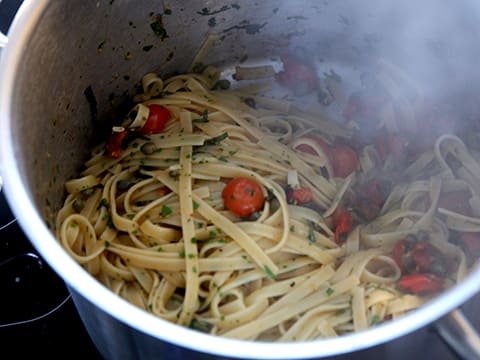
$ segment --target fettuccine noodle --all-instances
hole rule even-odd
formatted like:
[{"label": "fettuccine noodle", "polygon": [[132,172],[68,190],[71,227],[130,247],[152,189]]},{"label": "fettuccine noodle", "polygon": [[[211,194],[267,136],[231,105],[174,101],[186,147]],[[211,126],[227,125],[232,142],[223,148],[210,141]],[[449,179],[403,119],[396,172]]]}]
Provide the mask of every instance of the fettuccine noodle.
[{"label": "fettuccine noodle", "polygon": [[[215,90],[215,80],[205,74],[191,73],[162,80],[156,74],[147,74],[143,80],[143,93],[136,96],[137,105],[115,131],[143,127],[149,115],[149,106],[156,104],[169,110],[171,117],[162,133],[138,136],[130,140],[117,157],[107,156],[103,145],[95,150],[79,177],[65,183],[68,195],[57,217],[57,236],[65,250],[95,278],[121,297],[160,318],[215,335],[248,340],[295,341],[337,336],[366,329],[381,322],[397,318],[425,303],[433,296],[399,290],[397,283],[402,275],[402,269],[392,256],[395,243],[409,236],[426,236],[450,266],[444,277],[444,289],[452,286],[467,274],[469,265],[463,249],[450,239],[450,231],[480,232],[480,210],[472,200],[473,214],[463,214],[437,206],[442,193],[461,189],[470,192],[474,201],[480,192],[480,165],[459,137],[451,135],[441,136],[432,148],[409,166],[410,181],[397,184],[391,191],[374,220],[356,224],[341,242],[336,236],[333,219],[336,210],[368,172],[376,166],[376,151],[371,146],[360,154],[360,170],[344,178],[335,177],[328,155],[312,138],[301,136],[313,131],[311,115],[297,111],[282,112],[277,102],[260,101],[262,97],[239,90]],[[266,200],[262,208],[253,217],[243,218],[223,206],[222,192],[227,182],[238,177],[250,178],[261,186]],[[320,119],[324,141],[332,144],[337,137],[349,138],[352,131]],[[313,206],[291,203],[288,196],[289,188],[310,188]],[[448,156],[454,156],[461,168],[451,169]],[[259,99],[256,107],[248,106],[245,99]],[[429,177],[419,176],[425,168],[429,170]],[[303,147],[310,147],[310,152],[299,151]]]}]

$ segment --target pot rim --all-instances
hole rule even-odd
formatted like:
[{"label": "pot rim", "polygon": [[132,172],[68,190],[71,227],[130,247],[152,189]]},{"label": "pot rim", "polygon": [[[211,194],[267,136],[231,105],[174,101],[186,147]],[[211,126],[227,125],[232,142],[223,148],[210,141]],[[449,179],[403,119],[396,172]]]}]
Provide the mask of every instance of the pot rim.
[{"label": "pot rim", "polygon": [[472,297],[480,290],[480,266],[474,268],[464,281],[448,290],[417,310],[394,321],[385,323],[359,333],[333,338],[304,342],[280,343],[257,342],[237,340],[204,334],[155,317],[127,302],[99,283],[68,255],[63,249],[36,209],[33,201],[16,163],[16,151],[10,124],[11,114],[11,102],[18,66],[22,57],[23,49],[27,47],[30,36],[49,5],[49,0],[26,1],[21,6],[13,22],[8,35],[9,43],[3,51],[0,63],[0,131],[2,138],[0,145],[0,172],[4,181],[3,189],[8,202],[20,225],[32,244],[55,272],[73,289],[93,304],[118,320],[141,332],[148,334],[160,340],[197,351],[236,358],[265,359],[290,359],[294,353],[296,358],[314,358],[351,352],[381,344],[412,332],[440,318]]}]

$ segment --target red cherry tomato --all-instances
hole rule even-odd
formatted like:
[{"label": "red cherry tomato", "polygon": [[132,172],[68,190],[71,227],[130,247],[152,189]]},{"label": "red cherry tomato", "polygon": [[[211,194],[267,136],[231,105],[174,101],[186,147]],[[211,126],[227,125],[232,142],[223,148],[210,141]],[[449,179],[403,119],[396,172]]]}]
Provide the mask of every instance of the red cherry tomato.
[{"label": "red cherry tomato", "polygon": [[113,158],[118,158],[121,156],[122,150],[122,144],[128,134],[128,130],[123,130],[125,131],[117,132],[113,132],[110,136],[108,142],[106,146],[107,152],[106,156]]},{"label": "red cherry tomato", "polygon": [[406,155],[408,142],[404,137],[398,134],[392,134],[385,131],[380,131],[377,135],[374,140],[375,147],[382,161],[384,161],[390,155],[395,159],[400,159],[401,157]]},{"label": "red cherry tomato", "polygon": [[296,204],[300,204],[312,201],[313,197],[312,191],[308,188],[300,188],[294,190],[290,193],[288,194],[287,198],[290,203]]},{"label": "red cherry tomato", "polygon": [[461,234],[461,241],[465,248],[468,253],[467,255],[468,255],[474,258],[480,256],[480,233],[478,232],[464,232],[462,233]]},{"label": "red cherry tomato", "polygon": [[292,56],[289,56],[282,58],[284,69],[279,75],[278,78],[279,82],[284,86],[292,89],[302,95],[310,93],[318,87],[319,81],[318,77],[314,69],[305,62]]},{"label": "red cherry tomato", "polygon": [[[323,151],[328,158],[330,155],[330,147],[321,137],[317,136],[314,134],[308,134],[303,136],[303,138],[309,139],[314,141]],[[317,152],[310,146],[306,144],[302,144],[298,146],[294,149],[310,154],[315,155],[317,155]]]},{"label": "red cherry tomato", "polygon": [[330,153],[330,157],[332,164],[334,175],[336,177],[340,177],[344,178],[346,177],[356,170],[358,159],[357,155],[353,149],[346,145],[341,144],[336,146],[332,149]]},{"label": "red cherry tomato", "polygon": [[167,123],[170,119],[171,115],[168,109],[159,105],[153,104],[148,106],[149,110],[150,110],[148,118],[143,127],[138,132],[143,135],[148,135],[160,133],[164,130]]},{"label": "red cherry tomato", "polygon": [[350,213],[348,212],[342,204],[339,204],[336,209],[332,215],[333,225],[335,229],[335,241],[339,244],[345,243],[345,238],[348,233],[352,230],[353,226],[353,220]]},{"label": "red cherry tomato", "polygon": [[470,193],[466,190],[458,190],[456,191],[446,192],[441,194],[437,205],[439,209],[440,208],[444,208],[451,211],[456,212],[463,215],[470,216],[472,215],[472,210],[469,203],[469,200],[471,197]]},{"label": "red cherry tomato", "polygon": [[257,182],[248,178],[239,177],[232,180],[226,185],[222,192],[222,196],[225,207],[237,215],[243,217],[247,217],[260,210],[263,206],[265,200],[262,188]]},{"label": "red cherry tomato", "polygon": [[415,294],[424,295],[429,295],[437,293],[444,289],[444,280],[441,278],[433,274],[412,274],[410,275],[406,275],[401,277],[397,284],[398,288],[402,291]]}]

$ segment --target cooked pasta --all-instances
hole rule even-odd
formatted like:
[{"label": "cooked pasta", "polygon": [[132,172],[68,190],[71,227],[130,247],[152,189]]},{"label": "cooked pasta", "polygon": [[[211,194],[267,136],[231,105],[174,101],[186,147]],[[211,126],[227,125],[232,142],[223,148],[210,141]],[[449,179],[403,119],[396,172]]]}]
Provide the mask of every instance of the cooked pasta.
[{"label": "cooked pasta", "polygon": [[[358,162],[352,171],[345,173],[332,159],[331,148],[351,143],[356,130],[352,123],[343,125],[291,106],[288,102],[264,97],[251,89],[222,90],[217,88],[218,72],[209,66],[201,73],[190,73],[161,80],[156,74],[147,74],[142,80],[143,92],[135,96],[136,105],[123,121],[113,127],[108,142],[95,149],[80,175],[66,182],[67,198],[57,216],[56,234],[64,249],[95,278],[124,299],[160,318],[215,335],[248,340],[295,341],[337,336],[366,329],[379,323],[397,318],[419,307],[441,291],[462,280],[475,260],[466,255],[458,234],[480,232],[479,203],[480,165],[459,136],[446,134],[395,173],[395,154],[382,155],[371,143],[357,148]],[[252,185],[240,189],[261,202],[259,206],[242,214],[235,206],[237,193],[228,194],[226,189],[236,178]],[[441,197],[459,193],[465,194],[469,212],[450,206]],[[380,195],[378,182],[385,178],[390,173],[398,182]],[[383,123],[393,128],[395,120],[391,118]],[[408,127],[415,121],[409,114]]]}]

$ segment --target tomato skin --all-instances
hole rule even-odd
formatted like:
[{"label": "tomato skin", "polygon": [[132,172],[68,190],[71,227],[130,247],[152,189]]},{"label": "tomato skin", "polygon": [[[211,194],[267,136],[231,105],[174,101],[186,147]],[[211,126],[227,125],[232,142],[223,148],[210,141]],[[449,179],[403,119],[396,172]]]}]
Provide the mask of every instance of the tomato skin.
[{"label": "tomato skin", "polygon": [[340,245],[345,242],[345,236],[352,230],[353,226],[353,220],[351,215],[345,208],[342,204],[339,204],[336,209],[332,215],[333,225],[335,229],[335,242]]},{"label": "tomato skin", "polygon": [[396,286],[402,291],[415,294],[424,295],[431,295],[440,292],[444,287],[444,280],[441,278],[433,274],[426,273],[424,274],[417,274],[405,275],[401,277]]},{"label": "tomato skin", "polygon": [[117,132],[113,132],[110,136],[108,142],[106,146],[107,154],[105,154],[109,157],[114,158],[118,158],[121,156],[122,150],[122,145],[123,141],[127,138],[128,134],[128,130],[123,130],[125,131]]},{"label": "tomato skin", "polygon": [[300,204],[312,201],[313,197],[312,191],[308,188],[300,188],[294,190],[288,194],[287,199],[290,203],[296,204]]},{"label": "tomato skin", "polygon": [[149,110],[150,110],[148,118],[143,127],[138,132],[143,135],[148,135],[160,133],[164,130],[167,123],[170,119],[171,115],[169,109],[159,105],[153,104],[148,106]]},{"label": "tomato skin", "polygon": [[469,192],[465,190],[459,190],[455,191],[447,192],[441,194],[437,206],[439,208],[444,208],[451,211],[456,212],[463,215],[470,216],[472,215],[472,210],[469,203],[471,196]]},{"label": "tomato skin", "polygon": [[314,69],[309,65],[293,56],[286,56],[282,58],[284,69],[278,76],[278,81],[284,86],[292,89],[300,95],[308,94],[316,89],[319,84],[319,79]]},{"label": "tomato skin", "polygon": [[238,177],[230,181],[225,187],[222,192],[222,196],[225,207],[240,217],[247,217],[260,210],[263,206],[265,200],[262,188],[257,182],[251,179],[242,177]]},{"label": "tomato skin", "polygon": [[465,232],[461,233],[461,241],[464,246],[467,250],[469,255],[474,258],[480,256],[480,233],[478,232]]},{"label": "tomato skin", "polygon": [[406,138],[398,134],[387,133],[386,131],[381,131],[375,136],[374,143],[375,147],[383,163],[389,155],[393,157],[394,160],[398,160],[405,156],[407,152],[407,147],[408,143]]},{"label": "tomato skin", "polygon": [[330,154],[333,170],[334,176],[344,178],[346,177],[356,170],[358,159],[356,152],[351,148],[347,145],[339,144],[333,148]]},{"label": "tomato skin", "polygon": [[[304,138],[309,139],[314,141],[323,151],[327,157],[330,157],[330,147],[321,137],[317,136],[314,134],[308,134],[301,137]],[[313,148],[308,145],[304,144],[302,144],[298,146],[294,149],[313,155],[317,155],[317,154]]]}]

